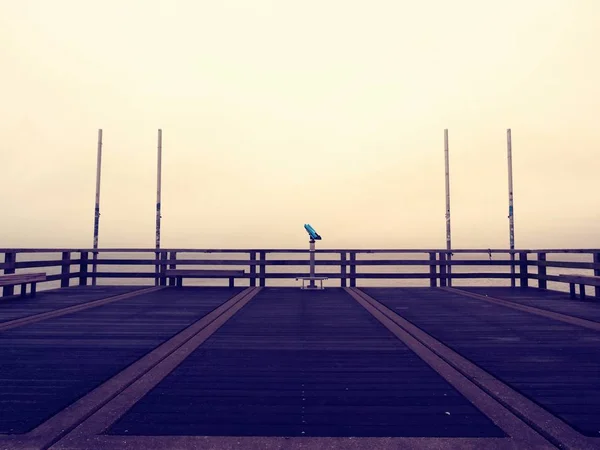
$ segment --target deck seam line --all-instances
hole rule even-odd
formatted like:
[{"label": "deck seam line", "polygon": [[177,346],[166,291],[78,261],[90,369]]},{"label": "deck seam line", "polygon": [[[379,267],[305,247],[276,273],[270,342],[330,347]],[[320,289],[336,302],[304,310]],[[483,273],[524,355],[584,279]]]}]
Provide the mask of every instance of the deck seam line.
[{"label": "deck seam line", "polygon": [[544,317],[570,324],[590,329],[596,331],[600,331],[600,323],[593,321],[562,313],[546,310],[528,305],[524,305],[514,302],[490,296],[486,296],[455,288],[441,287],[438,289],[448,292],[485,301],[502,306]]},{"label": "deck seam line", "polygon": [[[589,438],[579,433],[567,424],[537,404],[510,387],[474,363],[453,350],[418,327],[411,322],[357,288],[353,288],[361,298],[393,322],[399,327],[460,373],[517,418],[543,436],[559,448],[596,448]],[[513,396],[513,402],[520,402],[527,411],[523,412],[509,401],[501,397],[504,396]],[[538,420],[531,419],[529,416],[534,414],[540,416]],[[563,435],[556,437],[555,429]],[[486,386],[491,383],[497,386]],[[546,425],[540,425],[539,421]]]},{"label": "deck seam line", "polygon": [[529,448],[533,443],[536,448],[544,444],[544,448],[556,448],[547,439],[517,417],[509,410],[503,407],[495,398],[491,396],[447,361],[441,357],[428,346],[398,323],[391,317],[378,307],[377,302],[372,300],[368,295],[356,288],[346,288],[347,293],[410,350],[414,353],[443,379],[506,434],[509,440],[526,443]]},{"label": "deck seam line", "polygon": [[111,303],[117,301],[130,298],[149,293],[152,293],[166,288],[165,287],[159,286],[136,290],[114,296],[107,297],[54,310],[28,316],[1,323],[0,324],[0,332],[26,325],[39,322],[48,319],[62,316]]},{"label": "deck seam line", "polygon": [[[101,436],[102,432],[108,429],[151,390],[162,381],[174,370],[193,352],[260,292],[261,287],[249,287],[221,305],[218,309],[229,303],[218,315],[196,330],[175,348],[113,395],[79,421],[67,431],[62,434],[44,448],[87,448],[81,447],[86,439]],[[198,323],[209,316],[207,315],[197,322],[184,330],[185,331],[194,326],[199,327]],[[184,332],[182,332],[172,338],[173,340]],[[149,353],[146,357],[150,357]]]},{"label": "deck seam line", "polygon": [[[251,292],[253,288],[247,288],[232,297],[143,356],[122,370],[39,425],[29,432],[22,435],[2,435],[6,438],[11,438],[15,441],[24,441],[29,447],[35,444],[35,449],[45,449],[53,445],[82,423],[126,389],[179,349],[247,297]],[[77,409],[84,409],[81,413],[77,414]],[[109,393],[101,393],[108,388]],[[165,287],[159,287],[159,291]]]}]

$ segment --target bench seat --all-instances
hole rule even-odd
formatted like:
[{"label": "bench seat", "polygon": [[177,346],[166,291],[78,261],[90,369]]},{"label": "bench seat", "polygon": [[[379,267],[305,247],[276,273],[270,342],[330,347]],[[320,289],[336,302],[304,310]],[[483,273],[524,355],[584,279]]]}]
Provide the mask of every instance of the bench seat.
[{"label": "bench seat", "polygon": [[175,278],[177,287],[183,287],[183,278],[229,278],[229,286],[234,287],[236,277],[244,277],[246,271],[242,270],[213,270],[191,269],[167,269],[165,272],[166,277]]},{"label": "bench seat", "polygon": [[305,285],[305,281],[320,281],[320,289],[324,289],[323,285],[323,281],[330,279],[327,277],[321,277],[317,276],[311,277],[312,276],[308,276],[306,277],[298,277],[297,276],[296,281],[300,280],[302,281],[302,285],[301,289],[316,289],[314,288],[306,287]]},{"label": "bench seat", "polygon": [[10,274],[0,275],[0,286],[10,286],[21,285],[21,296],[26,296],[26,285],[31,283],[31,296],[35,298],[36,292],[36,286],[37,282],[46,281],[46,273],[29,273],[25,274]]},{"label": "bench seat", "polygon": [[600,276],[593,276],[570,274],[559,274],[560,281],[568,282],[570,286],[570,294],[571,298],[576,298],[575,284],[579,284],[580,288],[580,298],[584,300],[586,296],[585,291],[585,285],[600,287]]}]

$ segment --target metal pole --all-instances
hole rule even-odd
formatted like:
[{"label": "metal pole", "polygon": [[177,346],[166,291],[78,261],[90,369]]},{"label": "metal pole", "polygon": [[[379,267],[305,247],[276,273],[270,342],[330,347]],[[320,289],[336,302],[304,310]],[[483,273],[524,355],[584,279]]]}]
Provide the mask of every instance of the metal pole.
[{"label": "metal pole", "polygon": [[156,249],[160,249],[160,235],[161,213],[161,175],[162,167],[161,169],[162,161],[162,131],[160,128],[158,131],[158,144],[157,149],[158,149],[157,172],[157,189],[156,212]]},{"label": "metal pole", "polygon": [[514,264],[515,256],[513,251],[515,247],[514,240],[514,220],[513,197],[513,185],[512,162],[512,144],[511,129],[507,129],[507,148],[508,170],[509,207],[509,213],[508,217],[509,221],[509,243],[511,252],[510,256],[511,262],[511,287],[515,287],[515,268]]},{"label": "metal pole", "polygon": [[[314,277],[315,275],[315,241],[316,240],[312,239],[309,241],[310,245],[310,251],[309,253],[310,257],[310,277]],[[311,288],[316,288],[316,284],[314,280],[310,279],[308,287]]]},{"label": "metal pole", "polygon": [[[451,229],[450,206],[450,191],[449,168],[449,152],[448,133],[448,129],[444,129],[444,139],[445,161],[445,181],[446,203],[446,212],[445,216],[446,222],[446,247],[448,251],[447,260],[449,261],[451,257]],[[447,268],[448,279],[447,286],[452,286],[451,277],[451,268],[450,264]]]},{"label": "metal pole", "polygon": [[[156,254],[157,261],[159,256],[160,242],[161,209],[161,192],[162,150],[162,131],[160,128],[158,131],[157,156],[157,188],[156,211],[156,239],[155,246],[157,251]],[[160,268],[157,264],[155,269],[157,277],[155,281],[158,285],[158,277],[160,270]]]},{"label": "metal pole", "polygon": [[[99,224],[100,212],[100,207],[99,209],[100,200],[101,166],[102,152],[102,129],[98,129],[97,154],[97,162],[96,185],[95,202],[94,219],[93,242],[93,249],[96,250],[98,247]],[[98,253],[94,251],[93,255],[92,274],[92,286],[96,286],[97,259]]]}]

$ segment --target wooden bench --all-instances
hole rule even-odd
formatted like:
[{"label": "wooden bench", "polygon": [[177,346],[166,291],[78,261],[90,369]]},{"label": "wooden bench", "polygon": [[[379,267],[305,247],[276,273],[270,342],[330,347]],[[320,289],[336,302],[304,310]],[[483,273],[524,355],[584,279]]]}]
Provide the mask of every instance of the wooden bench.
[{"label": "wooden bench", "polygon": [[21,285],[21,296],[26,296],[26,288],[27,284],[31,284],[31,296],[35,298],[36,292],[36,282],[46,281],[46,273],[29,273],[27,274],[10,274],[0,275],[0,286],[10,286]]},{"label": "wooden bench", "polygon": [[320,281],[320,288],[318,289],[324,289],[323,285],[323,281],[328,279],[328,277],[312,277],[308,276],[310,277],[300,277],[296,278],[296,281],[301,280],[302,280],[302,285],[301,289],[312,289],[305,286],[305,281]]},{"label": "wooden bench", "polygon": [[237,277],[243,277],[246,271],[242,270],[207,270],[185,269],[167,269],[165,273],[167,277],[174,278],[176,279],[176,287],[183,287],[183,277],[192,278],[229,278],[229,287],[234,287],[235,279]]},{"label": "wooden bench", "polygon": [[570,284],[570,294],[571,298],[576,298],[575,284],[579,284],[580,288],[580,298],[584,300],[586,296],[585,291],[585,285],[600,287],[600,276],[575,275],[565,274],[559,274],[560,281],[567,282]]}]

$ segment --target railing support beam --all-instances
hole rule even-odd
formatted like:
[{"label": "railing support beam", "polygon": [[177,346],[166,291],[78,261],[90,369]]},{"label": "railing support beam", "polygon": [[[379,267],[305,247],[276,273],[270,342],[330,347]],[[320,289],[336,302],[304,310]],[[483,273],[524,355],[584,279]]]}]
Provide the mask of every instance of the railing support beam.
[{"label": "railing support beam", "polygon": [[430,266],[429,264],[430,282],[430,287],[435,287],[437,286],[437,282],[436,259],[436,253],[434,252],[430,252],[429,254]]},{"label": "railing support beam", "polygon": [[[4,275],[13,274],[15,273],[16,252],[6,252],[4,256],[4,262],[5,264]],[[3,296],[10,296],[14,295],[14,286],[3,286]]]},{"label": "railing support beam", "polygon": [[541,278],[538,278],[538,289],[547,289],[547,280],[541,277],[547,277],[547,269],[545,265],[540,265],[539,262],[546,263],[546,252],[538,252],[537,255],[538,266],[537,264],[538,276]]},{"label": "railing support beam", "polygon": [[346,256],[346,252],[340,252],[340,271],[341,277],[340,279],[341,287],[346,287],[347,285],[347,277],[346,273],[347,269]]},{"label": "railing support beam", "polygon": [[528,278],[529,278],[528,274],[527,257],[527,253],[525,252],[519,252],[519,262],[520,266],[519,270],[520,282],[520,288],[524,288],[528,287]]},{"label": "railing support beam", "polygon": [[80,266],[79,285],[82,286],[86,286],[87,284],[88,268],[88,252],[82,251],[80,253],[80,260],[81,258]]},{"label": "railing support beam", "polygon": [[71,252],[66,251],[62,252],[61,273],[61,288],[69,287],[70,281],[70,258]]},{"label": "railing support beam", "polygon": [[446,287],[447,285],[446,272],[446,256],[445,252],[440,252],[439,255],[439,267],[440,283],[440,287]]}]

